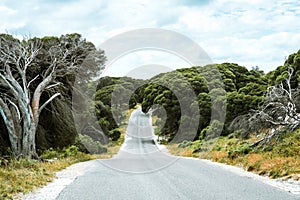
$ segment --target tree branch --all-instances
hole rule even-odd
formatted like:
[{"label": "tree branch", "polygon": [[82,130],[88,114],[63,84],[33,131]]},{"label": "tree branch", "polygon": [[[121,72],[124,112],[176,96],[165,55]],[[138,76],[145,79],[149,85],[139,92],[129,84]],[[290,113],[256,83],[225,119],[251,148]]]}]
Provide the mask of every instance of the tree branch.
[{"label": "tree branch", "polygon": [[30,81],[29,82],[27,85],[27,88],[29,88],[31,83],[35,81],[39,76],[39,74],[36,76]]},{"label": "tree branch", "polygon": [[62,84],[59,82],[54,84],[53,84],[46,87],[45,89],[49,89],[60,85]]},{"label": "tree branch", "polygon": [[18,115],[18,119],[20,120],[21,119],[21,115],[19,109],[16,104],[9,99],[7,99],[10,103],[11,104],[12,104],[16,111]]},{"label": "tree branch", "polygon": [[53,99],[61,95],[61,93],[57,93],[55,94],[48,99],[39,109],[39,112],[41,112]]}]

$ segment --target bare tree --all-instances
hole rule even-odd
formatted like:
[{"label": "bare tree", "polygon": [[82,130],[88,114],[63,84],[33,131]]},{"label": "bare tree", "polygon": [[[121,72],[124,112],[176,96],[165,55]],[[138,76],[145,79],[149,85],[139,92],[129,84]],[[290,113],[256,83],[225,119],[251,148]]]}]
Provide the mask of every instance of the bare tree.
[{"label": "bare tree", "polygon": [[294,70],[290,65],[287,71],[287,76],[284,82],[274,86],[270,86],[267,91],[265,97],[264,101],[261,106],[259,110],[252,111],[251,113],[241,116],[237,117],[231,124],[231,129],[236,130],[241,130],[241,137],[247,137],[249,133],[254,132],[258,132],[264,128],[269,128],[270,130],[262,139],[254,143],[253,145],[264,144],[269,142],[273,139],[277,140],[284,131],[289,131],[293,130],[299,126],[300,122],[300,114],[298,109],[297,111],[297,101],[295,101],[295,94],[299,93],[299,88],[292,89],[291,84],[291,80]]},{"label": "bare tree", "polygon": [[[79,73],[82,66],[93,65],[89,70],[95,72],[96,66],[102,66],[104,59],[103,51],[96,51],[91,44],[82,39],[80,35],[76,34],[62,36],[61,38],[47,38],[43,40],[36,38],[20,41],[8,35],[1,35],[0,40],[0,111],[8,132],[12,151],[16,156],[37,157],[35,143],[35,137],[41,111],[53,100],[61,95],[58,87],[62,87],[61,77],[71,74]],[[50,94],[48,99],[42,102],[41,99],[42,94],[47,91]],[[89,61],[94,61],[87,64],[82,62],[89,57]]]}]

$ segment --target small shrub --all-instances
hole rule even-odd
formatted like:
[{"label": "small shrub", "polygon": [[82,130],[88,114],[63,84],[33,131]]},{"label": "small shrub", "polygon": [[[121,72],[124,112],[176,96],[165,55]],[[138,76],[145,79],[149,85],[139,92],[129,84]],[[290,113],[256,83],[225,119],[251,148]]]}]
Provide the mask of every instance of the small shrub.
[{"label": "small shrub", "polygon": [[193,143],[190,141],[186,141],[186,140],[178,144],[178,148],[185,148],[191,145]]},{"label": "small shrub", "polygon": [[77,146],[73,145],[72,145],[67,148],[63,150],[63,157],[76,156],[79,152],[79,148]]},{"label": "small shrub", "polygon": [[90,137],[86,135],[79,134],[78,138],[76,140],[75,146],[77,147],[79,151],[86,152],[86,153],[97,154],[105,153],[107,152],[107,148],[100,143],[99,141],[95,141]]},{"label": "small shrub", "polygon": [[60,157],[58,151],[57,151],[52,148],[48,148],[50,149],[45,150],[40,157],[42,159],[51,159]]},{"label": "small shrub", "polygon": [[272,170],[269,172],[269,176],[272,178],[276,178],[280,177],[281,173],[281,171],[279,170]]},{"label": "small shrub", "polygon": [[109,138],[113,139],[111,140],[113,141],[117,141],[120,137],[121,135],[121,131],[120,133],[119,129],[114,129],[110,131],[109,132]]},{"label": "small shrub", "polygon": [[210,149],[207,147],[203,146],[203,142],[200,140],[192,142],[191,148],[193,151],[193,153],[204,152],[208,151]]},{"label": "small shrub", "polygon": [[[213,120],[211,124],[212,125],[210,125],[204,129],[202,130],[206,132],[202,135],[206,137],[204,138],[207,140],[213,139],[219,136],[220,132],[221,133],[223,129],[223,123],[217,120]],[[201,132],[200,135],[202,134]],[[205,130],[206,129],[208,130]]]},{"label": "small shrub", "polygon": [[199,140],[203,140],[206,136],[209,129],[209,126],[205,127],[205,128],[201,130],[199,137]]},{"label": "small shrub", "polygon": [[241,136],[241,131],[239,130],[237,131],[235,131],[227,136],[229,138],[227,139],[237,138],[240,134]]},{"label": "small shrub", "polygon": [[228,151],[228,157],[232,159],[236,158],[241,155],[245,155],[251,152],[252,149],[250,145],[248,144],[243,144],[239,146],[233,148]]},{"label": "small shrub", "polygon": [[269,152],[273,150],[273,146],[263,146],[261,150],[259,146],[256,150],[265,152]]},{"label": "small shrub", "polygon": [[222,149],[222,147],[218,145],[214,146],[212,150],[215,151],[221,151]]}]

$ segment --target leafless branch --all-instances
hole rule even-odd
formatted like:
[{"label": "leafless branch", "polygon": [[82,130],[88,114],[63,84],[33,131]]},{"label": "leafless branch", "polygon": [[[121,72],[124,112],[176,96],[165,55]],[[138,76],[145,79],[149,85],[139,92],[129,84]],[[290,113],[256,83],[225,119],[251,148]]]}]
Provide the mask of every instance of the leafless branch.
[{"label": "leafless branch", "polygon": [[36,76],[30,81],[29,82],[27,85],[27,88],[29,88],[31,83],[35,81],[39,76],[39,74]]},{"label": "leafless branch", "polygon": [[55,94],[48,99],[39,109],[39,112],[41,112],[52,100],[61,95],[61,93],[57,93]]},{"label": "leafless branch", "polygon": [[20,120],[21,119],[21,115],[19,109],[16,104],[9,99],[7,99],[12,106],[13,104],[13,106],[15,109],[18,115],[18,119]]},{"label": "leafless branch", "polygon": [[58,86],[62,84],[59,82],[54,84],[53,84],[46,87],[45,89],[50,89]]}]

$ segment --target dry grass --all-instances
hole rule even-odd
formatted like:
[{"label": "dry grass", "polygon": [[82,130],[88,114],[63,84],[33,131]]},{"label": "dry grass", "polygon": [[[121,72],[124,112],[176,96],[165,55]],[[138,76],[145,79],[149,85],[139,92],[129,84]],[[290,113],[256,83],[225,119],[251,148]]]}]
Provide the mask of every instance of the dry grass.
[{"label": "dry grass", "polygon": [[180,149],[177,144],[167,145],[167,147],[171,154],[180,156],[197,157],[236,166],[241,166],[246,170],[262,175],[268,176],[272,178],[278,178],[282,177],[299,179],[300,169],[300,128],[298,130],[292,133],[288,133],[284,135],[283,139],[276,144],[272,146],[257,147],[255,148],[249,145],[255,141],[253,137],[246,140],[235,138],[230,138],[226,137],[220,138],[216,141],[210,143],[208,142],[201,144],[195,142],[188,146]]},{"label": "dry grass", "polygon": [[2,159],[2,164],[0,168],[0,199],[13,199],[19,193],[27,193],[33,190],[34,188],[43,186],[55,178],[55,172],[59,171],[77,162],[89,160],[93,159],[94,157],[86,154],[80,153],[78,155],[49,162],[40,161],[24,159],[15,160],[17,159],[6,160]]},{"label": "dry grass", "polygon": [[165,146],[167,147],[167,148],[170,153],[177,156],[183,156],[183,155],[187,150],[183,148],[178,148],[178,144],[169,144]]},{"label": "dry grass", "polygon": [[19,193],[27,193],[35,189],[43,186],[52,181],[55,177],[55,172],[62,170],[71,165],[76,163],[94,159],[105,159],[110,158],[118,152],[119,146],[114,146],[112,145],[108,147],[108,152],[104,154],[92,155],[79,152],[76,155],[58,159],[52,160],[51,162],[47,161],[40,161],[24,159],[20,159],[18,160],[14,159],[8,160],[2,159],[0,169],[0,199],[15,199]]},{"label": "dry grass", "polygon": [[[5,199],[15,199],[19,193],[27,193],[35,189],[43,186],[52,181],[55,177],[55,173],[71,165],[76,163],[94,159],[106,159],[110,158],[118,152],[122,143],[124,142],[124,138],[127,126],[126,123],[120,127],[121,136],[119,140],[111,143],[107,146],[107,152],[102,154],[92,155],[79,152],[74,155],[63,157],[53,160],[53,162],[38,161],[34,160],[20,159],[4,159],[0,160],[0,200]],[[130,115],[134,109],[130,109],[126,114],[126,120],[128,121]]]}]

